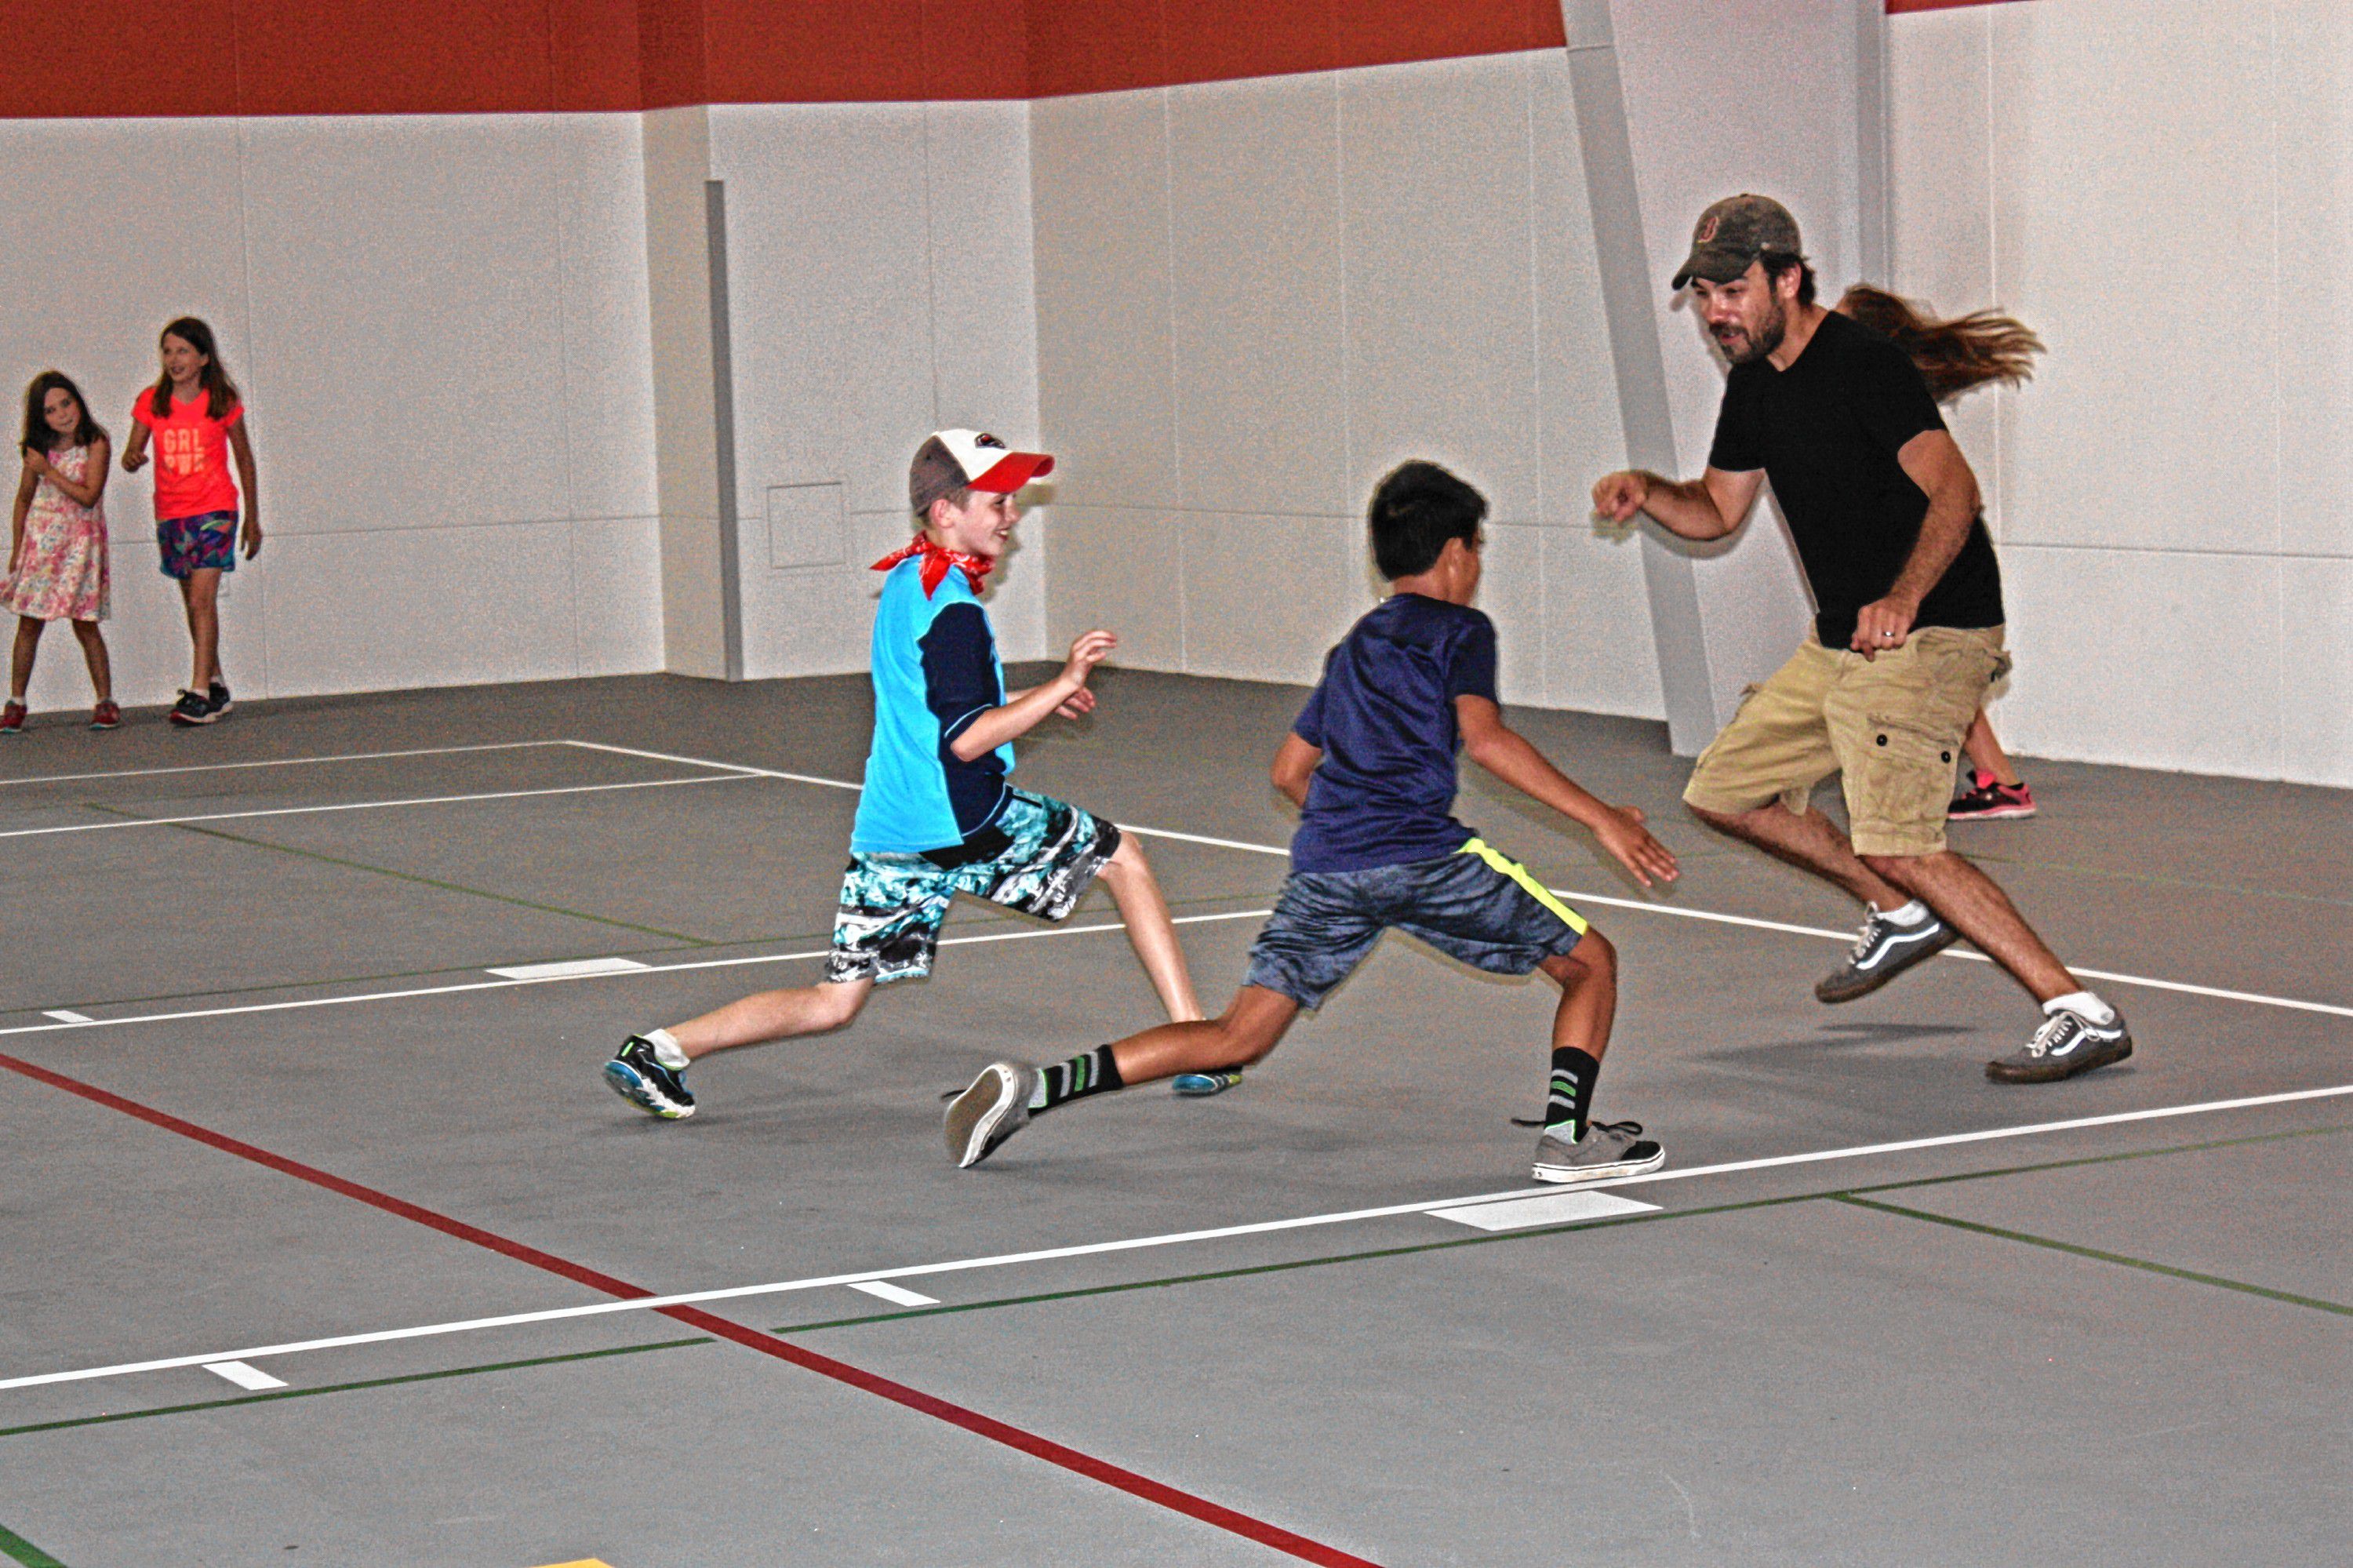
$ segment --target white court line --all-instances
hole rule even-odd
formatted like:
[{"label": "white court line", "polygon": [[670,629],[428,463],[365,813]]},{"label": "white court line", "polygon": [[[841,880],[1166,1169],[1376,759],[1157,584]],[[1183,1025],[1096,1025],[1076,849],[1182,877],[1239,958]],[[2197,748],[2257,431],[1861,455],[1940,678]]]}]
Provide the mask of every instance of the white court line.
[{"label": "white court line", "polygon": [[[1851,945],[1855,933],[1554,887],[1553,894],[1571,901],[1714,923],[1818,938]],[[2075,975],[2138,987],[2353,1019],[2353,1006],[2337,1005],[2085,968],[2069,966]],[[737,768],[743,773],[856,791],[863,786],[842,780],[779,772],[739,764],[572,740],[568,744],[653,760],[718,768]],[[1138,835],[1288,858],[1288,848],[1121,823],[1122,831]],[[1947,949],[1939,957],[1990,963],[1984,954]]]},{"label": "white court line", "polygon": [[73,1010],[57,1009],[46,1011],[43,1015],[67,1024],[86,1024],[96,1022],[88,1016]]},{"label": "white court line", "polygon": [[504,743],[495,743],[233,762],[8,779],[0,779],[0,787],[306,765],[563,746],[571,743],[558,738]]},{"label": "white court line", "polygon": [[588,785],[267,809],[161,818],[144,818],[16,830],[0,831],[0,839],[8,839],[275,817],[565,795],[738,781],[754,776],[746,773],[729,773],[693,778],[629,781]]},{"label": "white court line", "polygon": [[489,974],[512,980],[558,979],[638,972],[650,967],[643,962],[624,957],[613,956],[487,969]]},{"label": "white court line", "polygon": [[[600,967],[594,971],[464,982],[402,990],[89,1020],[77,1023],[28,1024],[0,1028],[0,1036],[55,1032],[69,1028],[91,1028],[183,1021],[320,1008],[509,989],[512,987],[826,959],[831,952],[830,948],[687,961],[620,969]],[[1090,925],[1050,927],[942,938],[941,947],[1024,940],[1125,930],[1123,924],[1113,922]],[[1257,908],[1176,917],[1171,923],[1178,926],[1264,917],[1272,911]]]},{"label": "white court line", "polygon": [[904,1307],[922,1307],[939,1305],[937,1299],[895,1285],[884,1280],[869,1279],[851,1282],[849,1287],[892,1304]]},{"label": "white court line", "polygon": [[1482,1231],[1496,1232],[1659,1211],[1659,1206],[1585,1188],[1537,1196],[1428,1210],[1431,1216],[1453,1221]]},{"label": "white court line", "polygon": [[238,1361],[223,1361],[205,1363],[205,1369],[220,1376],[240,1388],[252,1393],[289,1386],[286,1382]]},{"label": "white court line", "polygon": [[[543,1323],[970,1271],[1327,1226],[1562,1192],[1560,1187],[1547,1185],[1278,1220],[963,1259],[544,1309],[1,1379],[0,1391],[106,1378],[236,1360],[251,1360]],[[1580,1187],[1585,1192],[1888,1154],[2226,1111],[2353,1096],[2353,1084],[2168,1107],[1657,1171]]]}]

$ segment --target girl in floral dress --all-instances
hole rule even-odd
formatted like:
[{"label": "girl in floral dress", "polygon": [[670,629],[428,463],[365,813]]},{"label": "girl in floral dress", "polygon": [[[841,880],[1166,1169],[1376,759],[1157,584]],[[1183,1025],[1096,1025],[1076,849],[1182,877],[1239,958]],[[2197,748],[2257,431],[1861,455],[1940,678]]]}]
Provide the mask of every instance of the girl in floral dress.
[{"label": "girl in floral dress", "polygon": [[21,448],[24,468],[15,504],[7,576],[0,581],[0,609],[18,616],[12,659],[9,698],[0,713],[0,736],[19,734],[26,717],[26,697],[42,633],[50,620],[68,618],[82,648],[96,696],[90,727],[109,730],[120,724],[120,712],[111,695],[110,659],[98,623],[109,614],[110,574],[108,533],[100,500],[109,475],[110,437],[93,419],[79,389],[68,376],[51,369],[36,377],[27,388]]}]

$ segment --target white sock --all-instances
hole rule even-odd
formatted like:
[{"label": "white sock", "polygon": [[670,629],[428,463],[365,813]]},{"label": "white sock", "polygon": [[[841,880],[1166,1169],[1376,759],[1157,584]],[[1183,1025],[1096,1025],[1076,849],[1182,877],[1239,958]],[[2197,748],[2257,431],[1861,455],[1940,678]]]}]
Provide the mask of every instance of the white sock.
[{"label": "white sock", "polygon": [[655,1029],[641,1036],[653,1045],[656,1059],[661,1065],[673,1071],[682,1071],[690,1065],[691,1059],[671,1034],[666,1029]]},{"label": "white sock", "polygon": [[1899,926],[1913,927],[1933,918],[1933,912],[1921,901],[1914,898],[1896,910],[1878,912],[1881,918]]},{"label": "white sock", "polygon": [[2046,1015],[2054,1015],[2063,1009],[2075,1012],[2104,1027],[2111,1026],[2116,1022],[2118,1017],[2113,1009],[2092,991],[2081,991],[2051,1000],[2042,1005]]}]

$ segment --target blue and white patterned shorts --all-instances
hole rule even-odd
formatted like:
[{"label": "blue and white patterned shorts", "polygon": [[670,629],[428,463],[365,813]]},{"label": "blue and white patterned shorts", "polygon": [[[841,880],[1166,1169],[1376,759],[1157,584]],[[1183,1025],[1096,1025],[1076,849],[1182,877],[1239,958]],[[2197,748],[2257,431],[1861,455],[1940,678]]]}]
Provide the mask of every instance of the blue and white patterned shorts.
[{"label": "blue and white patterned shorts", "polygon": [[1013,790],[997,822],[957,847],[922,853],[854,853],[843,876],[832,948],[823,978],[829,983],[870,979],[879,983],[927,975],[933,964],[940,927],[955,894],[961,892],[1052,922],[1065,918],[1119,846],[1121,830],[1079,808],[1049,797]]}]

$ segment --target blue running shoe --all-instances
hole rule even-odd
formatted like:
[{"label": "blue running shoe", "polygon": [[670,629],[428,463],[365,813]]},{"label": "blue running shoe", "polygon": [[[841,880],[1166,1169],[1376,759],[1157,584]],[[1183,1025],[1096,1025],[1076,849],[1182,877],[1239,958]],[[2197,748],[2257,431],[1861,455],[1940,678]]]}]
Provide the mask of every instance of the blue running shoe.
[{"label": "blue running shoe", "polygon": [[649,1115],[670,1119],[682,1119],[694,1115],[694,1097],[683,1084],[681,1074],[666,1066],[657,1059],[653,1044],[640,1036],[628,1036],[620,1051],[602,1067],[604,1079],[616,1094]]},{"label": "blue running shoe", "polygon": [[1176,1075],[1172,1081],[1172,1090],[1177,1096],[1188,1097],[1205,1097],[1216,1095],[1239,1085],[1242,1077],[1241,1070],[1202,1073],[1186,1073]]}]

